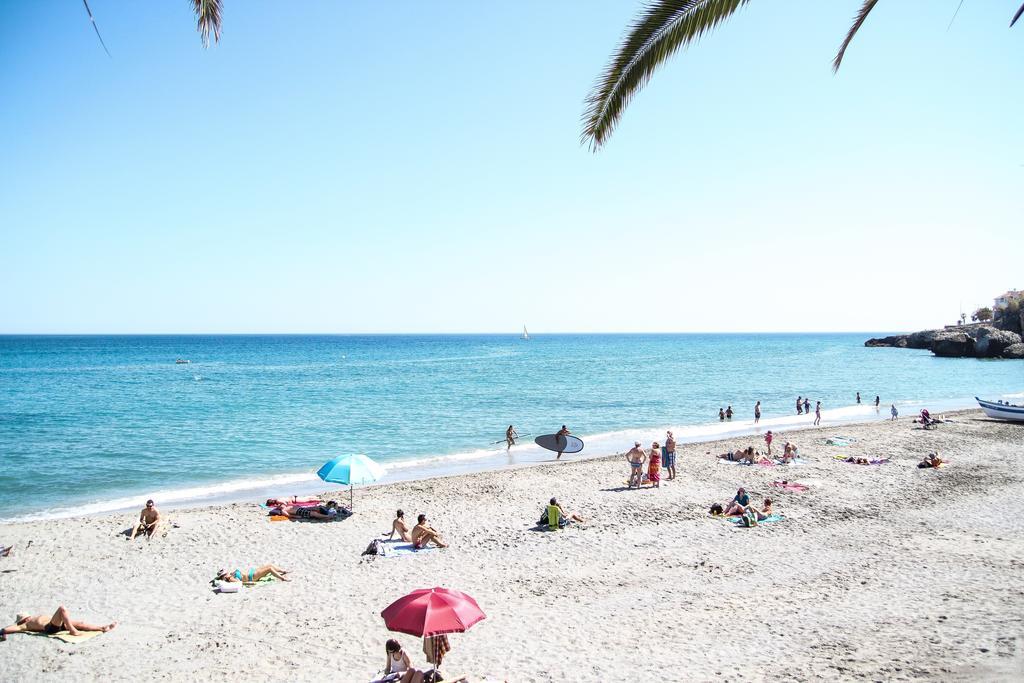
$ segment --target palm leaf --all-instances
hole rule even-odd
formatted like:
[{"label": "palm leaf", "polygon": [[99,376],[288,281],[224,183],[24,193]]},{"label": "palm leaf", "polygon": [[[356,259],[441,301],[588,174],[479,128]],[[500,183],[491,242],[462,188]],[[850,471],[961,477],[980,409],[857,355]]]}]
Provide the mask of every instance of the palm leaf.
[{"label": "palm leaf", "polygon": [[750,0],[652,0],[641,11],[586,99],[586,108],[582,118],[583,126],[581,142],[595,152],[605,144],[632,98],[648,83],[654,72],[680,49],[699,39],[731,15]]},{"label": "palm leaf", "polygon": [[856,34],[863,24],[868,15],[877,4],[878,0],[864,0],[863,4],[860,9],[841,46],[833,62],[833,71],[837,72],[840,66],[847,48]]},{"label": "palm leaf", "polygon": [[204,48],[209,48],[211,32],[215,42],[219,42],[221,31],[223,4],[222,0],[192,0],[193,10],[197,18],[197,29],[201,36]]},{"label": "palm leaf", "polygon": [[83,3],[101,45],[108,56],[108,57],[112,57],[100,34],[94,17],[88,4],[87,0],[83,0]]},{"label": "palm leaf", "polygon": [[1024,4],[1022,4],[1013,17],[1010,23],[1011,28],[1021,16],[1024,12]]}]

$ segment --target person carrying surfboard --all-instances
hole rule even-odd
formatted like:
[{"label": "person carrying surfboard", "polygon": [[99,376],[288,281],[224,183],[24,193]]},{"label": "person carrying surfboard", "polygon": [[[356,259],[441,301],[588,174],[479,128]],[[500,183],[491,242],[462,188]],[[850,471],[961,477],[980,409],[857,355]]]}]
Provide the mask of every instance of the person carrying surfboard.
[{"label": "person carrying surfboard", "polygon": [[[559,448],[564,448],[565,444],[567,443],[567,439],[565,437],[571,434],[567,427],[563,424],[560,430],[556,434],[557,443]],[[559,459],[563,453],[563,451],[559,450],[556,455],[556,459]]]}]

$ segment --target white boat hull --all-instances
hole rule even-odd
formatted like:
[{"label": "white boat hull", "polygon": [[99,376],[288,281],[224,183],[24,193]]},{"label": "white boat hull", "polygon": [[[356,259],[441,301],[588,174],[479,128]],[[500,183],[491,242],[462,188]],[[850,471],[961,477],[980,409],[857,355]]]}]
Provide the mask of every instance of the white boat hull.
[{"label": "white boat hull", "polygon": [[980,399],[975,397],[984,412],[990,417],[996,419],[1024,422],[1024,406],[1017,406],[1005,403],[997,403]]}]

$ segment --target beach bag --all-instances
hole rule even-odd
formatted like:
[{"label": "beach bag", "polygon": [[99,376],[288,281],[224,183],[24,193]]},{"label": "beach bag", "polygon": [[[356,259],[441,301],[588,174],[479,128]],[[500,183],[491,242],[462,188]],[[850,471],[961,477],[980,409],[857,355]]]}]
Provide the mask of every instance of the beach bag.
[{"label": "beach bag", "polygon": [[721,504],[715,503],[711,507],[709,511],[711,515],[719,515],[723,514],[723,508]]},{"label": "beach bag", "polygon": [[378,539],[373,539],[362,553],[362,555],[381,556],[385,555],[385,545]]},{"label": "beach bag", "polygon": [[743,526],[748,528],[752,527],[757,526],[756,517],[756,513],[751,512],[747,512],[741,517],[740,524]]}]

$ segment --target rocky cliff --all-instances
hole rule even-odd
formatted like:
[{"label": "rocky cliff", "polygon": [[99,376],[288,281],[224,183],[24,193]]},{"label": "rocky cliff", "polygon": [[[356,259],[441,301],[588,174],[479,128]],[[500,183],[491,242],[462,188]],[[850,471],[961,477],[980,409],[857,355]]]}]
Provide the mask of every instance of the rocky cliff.
[{"label": "rocky cliff", "polygon": [[998,328],[991,325],[973,325],[939,330],[928,330],[911,334],[869,339],[864,343],[868,347],[889,347],[923,349],[929,349],[937,356],[952,357],[1003,358],[1024,358],[1024,340],[1017,332]]}]

